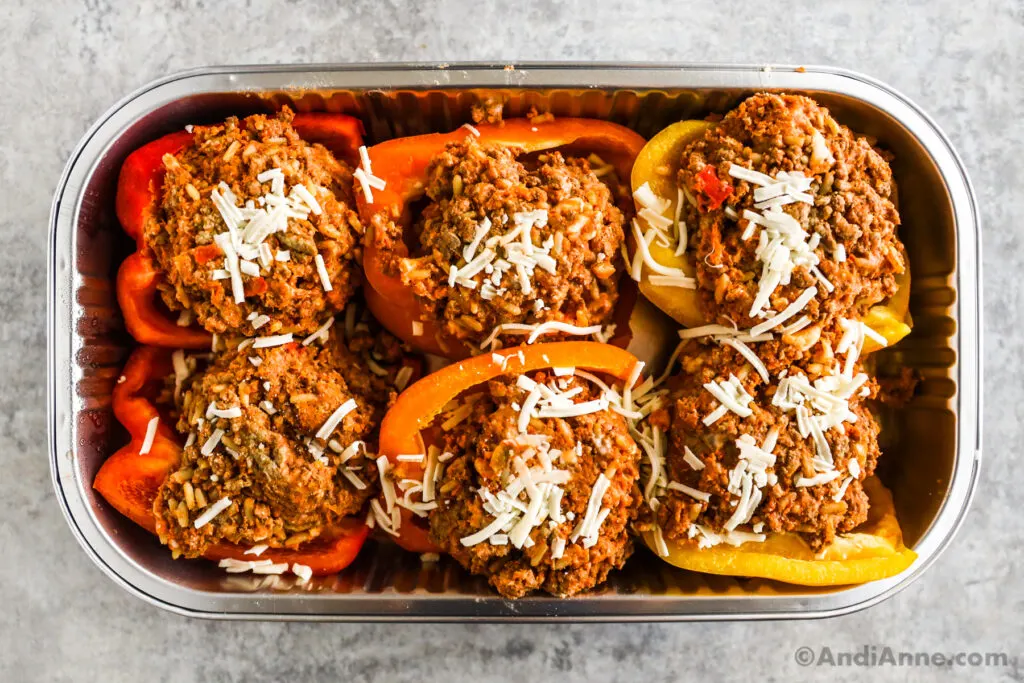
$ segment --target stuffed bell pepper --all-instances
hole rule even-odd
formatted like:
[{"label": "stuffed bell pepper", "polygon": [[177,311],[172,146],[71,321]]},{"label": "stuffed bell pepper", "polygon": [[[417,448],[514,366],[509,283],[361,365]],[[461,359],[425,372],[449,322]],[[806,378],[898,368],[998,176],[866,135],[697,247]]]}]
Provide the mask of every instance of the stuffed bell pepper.
[{"label": "stuffed bell pepper", "polygon": [[301,577],[337,572],[352,562],[369,531],[364,522],[366,502],[378,492],[373,446],[384,409],[415,374],[396,339],[356,319],[346,335],[341,325],[321,328],[301,343],[248,340],[207,360],[184,351],[142,345],[130,358],[112,396],[115,415],[129,433],[132,441],[105,462],[94,481],[95,488],[118,510],[159,537],[175,557],[215,559],[229,570],[276,575],[290,570]]},{"label": "stuffed bell pepper", "polygon": [[805,97],[758,93],[718,121],[681,121],[652,137],[638,157],[632,173],[632,186],[638,214],[631,232],[631,273],[645,296],[680,323],[689,327],[716,324],[787,334],[801,333],[805,346],[841,316],[863,320],[876,333],[867,340],[867,350],[893,344],[909,333],[909,265],[897,232],[896,189],[886,157],[867,140],[836,122],[825,108]]},{"label": "stuffed bell pepper", "polygon": [[275,116],[255,115],[167,135],[136,150],[125,161],[119,179],[116,206],[121,226],[136,241],[137,251],[123,262],[117,278],[117,292],[128,332],[140,343],[175,348],[210,347],[211,335],[309,334],[330,315],[343,309],[360,282],[362,226],[355,209],[350,162],[361,142],[362,123],[349,116],[330,114],[293,114],[287,109]]},{"label": "stuffed bell pepper", "polygon": [[401,395],[386,416],[381,429],[379,467],[383,497],[372,502],[376,522],[408,550],[446,552],[471,573],[484,575],[503,597],[516,598],[538,590],[566,597],[598,586],[632,554],[631,528],[642,503],[638,482],[641,453],[629,432],[628,388],[638,381],[643,365],[632,354],[614,346],[592,342],[567,341],[509,348],[455,363],[419,381]]},{"label": "stuffed bell pepper", "polygon": [[636,436],[646,454],[643,484],[648,513],[640,527],[645,543],[659,556],[678,567],[702,572],[766,578],[802,585],[836,585],[858,583],[896,575],[912,563],[916,554],[904,547],[890,494],[873,475],[880,455],[879,427],[871,408],[879,387],[861,366],[858,358],[865,341],[863,322],[846,320],[848,330],[830,355],[828,345],[817,345],[813,353],[794,362],[780,340],[746,344],[741,338],[684,340],[677,355],[678,371],[645,397],[642,409],[648,416],[636,424]]},{"label": "stuffed bell pepper", "polygon": [[390,140],[371,147],[356,175],[363,191],[357,192],[364,224],[368,226],[364,263],[370,308],[388,329],[415,348],[449,358],[463,357],[498,347],[581,335],[601,340],[626,337],[633,299],[619,278],[624,272],[623,247],[632,208],[625,185],[644,140],[632,131],[607,121],[547,117],[465,126],[449,134],[433,134]]}]

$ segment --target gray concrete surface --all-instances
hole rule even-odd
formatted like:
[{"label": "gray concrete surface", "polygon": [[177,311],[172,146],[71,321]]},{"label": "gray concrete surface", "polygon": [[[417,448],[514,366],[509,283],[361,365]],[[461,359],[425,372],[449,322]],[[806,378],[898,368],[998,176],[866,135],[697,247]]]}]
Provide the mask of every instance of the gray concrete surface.
[{"label": "gray concrete surface", "polygon": [[[1024,6],[1020,1],[974,0],[749,3],[738,0],[692,3],[652,0],[642,11],[618,2],[531,0],[503,4],[371,1],[227,5],[221,2],[74,0],[6,0],[2,6],[0,137],[0,472],[0,681],[299,681],[321,679],[356,681],[617,680],[756,679],[767,680],[1024,680],[1024,571],[1020,570],[1023,498],[1015,464],[1024,435],[1020,262],[1024,228],[1016,214],[1023,182]],[[887,603],[856,615],[819,622],[729,623],[701,625],[389,626],[201,622],[165,614],[126,594],[91,565],[66,528],[51,490],[45,447],[45,290],[46,220],[52,191],[70,150],[92,121],[118,98],[146,81],[186,67],[217,63],[473,59],[742,61],[834,64],[861,70],[890,83],[920,103],[952,137],[972,174],[984,220],[986,460],[977,501],[956,541],[924,578]],[[927,651],[1004,651],[1022,659],[1010,668],[801,669],[794,662],[794,650],[803,646],[849,650],[868,645]]]}]

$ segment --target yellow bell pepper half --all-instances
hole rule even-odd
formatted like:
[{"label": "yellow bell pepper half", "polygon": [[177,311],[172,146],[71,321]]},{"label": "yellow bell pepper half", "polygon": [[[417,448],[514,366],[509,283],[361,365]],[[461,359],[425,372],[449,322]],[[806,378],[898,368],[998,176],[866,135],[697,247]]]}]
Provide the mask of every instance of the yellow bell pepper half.
[{"label": "yellow bell pepper half", "polygon": [[[711,122],[688,120],[675,123],[662,130],[647,142],[634,162],[631,177],[631,190],[635,191],[646,182],[655,195],[670,201],[670,207],[665,213],[674,216],[678,202],[677,177],[683,148],[715,126]],[[700,305],[699,295],[696,290],[654,285],[649,280],[649,272],[644,269],[639,287],[640,292],[650,301],[679,323],[687,327],[695,327],[706,324]],[[692,248],[681,255],[675,255],[674,250],[654,242],[649,246],[652,259],[667,267],[679,268],[687,275],[693,277],[696,271]],[[644,219],[638,218],[645,233],[649,227]]]},{"label": "yellow bell pepper half", "polygon": [[[674,215],[678,198],[677,177],[683,149],[716,125],[708,121],[686,120],[670,125],[650,139],[635,160],[631,176],[631,187],[634,192],[646,182],[654,194],[672,203],[665,215]],[[651,284],[648,271],[644,269],[638,289],[648,300],[685,327],[694,327],[710,323],[701,310],[698,291],[683,288]],[[862,321],[883,337],[891,347],[910,332],[909,298],[910,280],[909,267],[905,273],[897,277],[898,290],[889,300],[872,307]],[[653,259],[667,267],[679,268],[688,276],[694,276],[696,271],[693,250],[689,248],[683,255],[676,255],[673,250],[653,242],[649,248]],[[866,339],[864,353],[880,348],[876,342]],[[644,219],[637,217],[645,233],[649,227]]]},{"label": "yellow bell pepper half", "polygon": [[[910,566],[918,555],[904,546],[891,494],[874,476],[863,481],[870,503],[868,520],[854,531],[837,536],[834,542],[816,555],[797,533],[769,534],[764,543],[749,542],[739,546],[720,545],[703,549],[698,548],[696,541],[675,542],[665,539],[670,555],[661,559],[679,568],[711,574],[770,579],[790,584],[810,586],[836,586],[858,584],[895,576]],[[646,531],[641,534],[645,543],[653,551],[656,547],[652,531]]]}]

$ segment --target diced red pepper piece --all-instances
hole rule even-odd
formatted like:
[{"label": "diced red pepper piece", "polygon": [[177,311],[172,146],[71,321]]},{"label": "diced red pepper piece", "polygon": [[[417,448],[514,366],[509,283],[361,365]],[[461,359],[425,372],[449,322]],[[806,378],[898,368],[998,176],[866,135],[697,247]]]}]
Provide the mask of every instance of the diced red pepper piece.
[{"label": "diced red pepper piece", "polygon": [[723,203],[733,192],[733,187],[729,184],[721,181],[714,166],[709,165],[696,175],[694,181],[698,194],[697,198],[699,207],[703,210],[714,210],[720,208]]}]

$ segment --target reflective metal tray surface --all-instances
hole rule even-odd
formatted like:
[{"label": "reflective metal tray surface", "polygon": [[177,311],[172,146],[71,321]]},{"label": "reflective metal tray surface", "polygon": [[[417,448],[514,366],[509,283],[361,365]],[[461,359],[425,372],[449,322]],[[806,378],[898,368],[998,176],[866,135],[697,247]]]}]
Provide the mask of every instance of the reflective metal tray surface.
[{"label": "reflective metal tray surface", "polygon": [[[69,161],[55,193],[50,224],[48,364],[50,455],[54,487],[71,529],[92,560],[117,583],[151,603],[181,614],[228,619],[380,620],[675,620],[816,617],[845,613],[879,602],[919,577],[951,539],[969,505],[980,461],[980,230],[973,192],[960,160],[941,131],[919,108],[894,90],[865,76],[831,68],[671,65],[354,65],[217,67],[176,74],[147,85],[115,105],[85,135]],[[508,602],[446,560],[429,566],[385,543],[370,542],[354,565],[341,574],[300,586],[279,577],[226,576],[211,563],[175,561],[155,539],[110,508],[90,487],[102,461],[127,439],[110,412],[110,392],[130,345],[114,298],[113,275],[130,247],[112,212],[119,165],[132,149],[181,126],[281,107],[351,113],[364,121],[370,141],[451,128],[469,120],[469,107],[484,97],[502,97],[507,117],[524,114],[530,109],[613,120],[649,136],[673,121],[726,111],[744,96],[761,89],[807,94],[830,108],[837,119],[894,153],[893,170],[900,189],[901,233],[911,259],[913,334],[885,354],[916,369],[924,380],[910,405],[886,418],[880,476],[893,492],[906,541],[920,556],[901,576],[860,586],[826,589],[794,587],[768,581],[708,576],[676,570],[642,549],[598,593],[562,600],[541,596]]]}]

